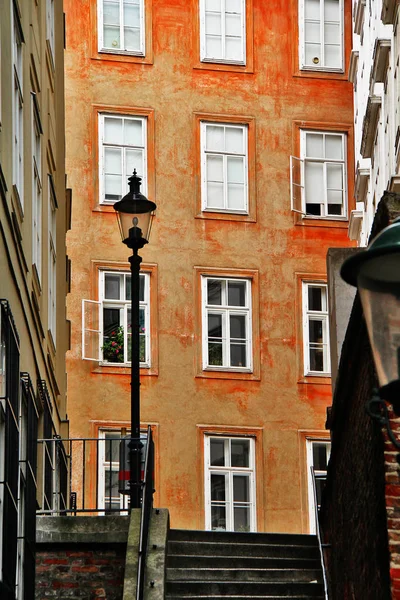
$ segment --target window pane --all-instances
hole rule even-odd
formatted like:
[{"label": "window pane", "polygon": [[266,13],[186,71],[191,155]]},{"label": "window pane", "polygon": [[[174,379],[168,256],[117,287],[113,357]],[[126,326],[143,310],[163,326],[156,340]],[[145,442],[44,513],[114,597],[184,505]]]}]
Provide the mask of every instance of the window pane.
[{"label": "window pane", "polygon": [[233,475],[233,498],[234,502],[250,502],[249,485],[249,475]]},{"label": "window pane", "polygon": [[119,2],[112,2],[105,0],[103,3],[103,20],[104,24],[108,25],[112,25],[119,26],[120,23],[119,18]]},{"label": "window pane", "polygon": [[206,155],[206,162],[207,172],[206,177],[208,182],[212,181],[213,182],[223,182],[223,157],[214,155]]},{"label": "window pane", "polygon": [[120,49],[120,31],[119,27],[115,27],[106,25],[104,27],[104,46],[107,48],[111,48]]},{"label": "window pane", "polygon": [[142,131],[142,121],[136,120],[124,119],[124,144],[134,146],[143,146]]},{"label": "window pane", "polygon": [[120,291],[122,283],[122,276],[118,274],[113,274],[105,273],[105,286],[104,297],[107,299],[113,299],[120,300]]},{"label": "window pane", "polygon": [[305,45],[305,65],[314,65],[316,66],[321,65],[321,46],[319,43],[315,43],[307,42]]},{"label": "window pane", "polygon": [[125,299],[127,300],[131,300],[131,276],[129,275],[125,277]]},{"label": "window pane", "polygon": [[208,364],[211,366],[223,366],[223,362],[222,343],[213,342],[209,342],[208,347]]},{"label": "window pane", "polygon": [[211,473],[211,501],[225,502],[225,474],[217,474]]},{"label": "window pane", "polygon": [[305,162],[305,181],[306,203],[309,204],[321,204],[324,199],[324,187],[323,164],[311,162]]},{"label": "window pane", "polygon": [[209,182],[207,185],[207,208],[223,208],[224,204],[224,200],[223,183],[217,183]]},{"label": "window pane", "polygon": [[316,158],[323,158],[324,156],[323,139],[323,135],[319,134],[314,134],[306,133],[306,156]]},{"label": "window pane", "polygon": [[244,154],[244,133],[242,128],[226,127],[225,150],[231,153],[239,153]]},{"label": "window pane", "polygon": [[140,29],[136,28],[128,28],[124,27],[124,48],[127,50],[135,51],[139,52],[141,48],[140,47]]},{"label": "window pane", "polygon": [[[206,35],[206,56],[210,58],[222,58],[222,40],[221,36],[212,36]],[[215,150],[218,148],[212,148]]]},{"label": "window pane", "polygon": [[239,532],[250,532],[250,507],[234,507],[234,531]]},{"label": "window pane", "polygon": [[122,119],[120,118],[104,117],[104,140],[106,143],[121,144],[122,142]]},{"label": "window pane", "polygon": [[310,319],[309,322],[309,339],[310,343],[322,343],[323,339],[323,324],[322,320]]},{"label": "window pane", "polygon": [[114,497],[119,497],[118,486],[118,475],[119,475],[118,471],[112,471],[106,468],[105,471],[105,493],[106,497],[110,498],[111,497],[116,498]]},{"label": "window pane", "polygon": [[226,511],[225,506],[211,506],[211,526],[212,530],[226,530]]},{"label": "window pane", "polygon": [[242,33],[241,26],[241,19],[240,15],[232,14],[226,14],[225,19],[225,31],[227,36],[232,36],[240,38]]},{"label": "window pane", "polygon": [[210,464],[213,466],[225,466],[225,457],[224,453],[225,445],[225,440],[221,439],[210,439]]},{"label": "window pane", "polygon": [[341,51],[340,46],[325,45],[325,66],[333,68],[341,68]]},{"label": "window pane", "polygon": [[221,0],[205,0],[205,10],[208,11],[221,12]]},{"label": "window pane", "polygon": [[207,150],[222,151],[224,150],[224,129],[222,126],[208,125],[206,127],[206,146]]},{"label": "window pane", "polygon": [[124,2],[124,10],[123,8],[124,16],[124,26],[129,27],[140,28],[140,9],[139,5],[135,5]]},{"label": "window pane", "polygon": [[208,317],[208,332],[209,338],[222,338],[222,315],[209,314]]},{"label": "window pane", "polygon": [[310,369],[311,371],[320,372],[324,372],[323,350],[321,349],[315,348],[311,348],[310,351]]},{"label": "window pane", "polygon": [[315,470],[326,471],[328,462],[327,457],[327,443],[312,443],[313,461],[313,465]]},{"label": "window pane", "polygon": [[327,185],[328,189],[341,190],[343,189],[343,166],[340,164],[327,164]]},{"label": "window pane", "polygon": [[328,135],[325,138],[325,155],[327,159],[343,160],[343,147],[342,136]]},{"label": "window pane", "polygon": [[325,32],[324,39],[326,45],[332,44],[335,45],[340,46],[340,28],[339,24],[335,24],[330,23],[326,24],[325,23],[324,32]]},{"label": "window pane", "polygon": [[205,17],[205,23],[206,31],[208,35],[217,35],[217,36],[221,35],[221,15],[216,13],[207,13]]},{"label": "window pane", "polygon": [[242,52],[242,46],[241,39],[233,37],[226,37],[225,44],[225,58],[228,60],[233,60],[240,61],[243,59]]},{"label": "window pane", "polygon": [[[144,173],[144,155],[143,150],[139,150],[125,149],[126,173],[127,176],[131,175],[135,168],[139,177],[143,177]],[[143,180],[142,185],[141,191],[143,194]]]},{"label": "window pane", "polygon": [[308,19],[317,19],[317,21],[320,17],[320,4],[321,0],[305,0],[305,18]]},{"label": "window pane", "polygon": [[105,458],[106,462],[119,462],[119,454],[120,440],[121,436],[119,432],[108,432],[104,435],[106,436],[105,447]]},{"label": "window pane", "polygon": [[340,11],[339,0],[324,0],[324,18],[325,22],[328,21],[335,21],[340,22]]},{"label": "window pane", "polygon": [[246,306],[246,282],[228,281],[228,306]]},{"label": "window pane", "polygon": [[122,174],[122,152],[120,148],[113,148],[105,147],[104,150],[105,172],[108,174],[118,174],[118,175]]},{"label": "window pane", "polygon": [[118,175],[112,175],[106,174],[105,179],[105,199],[107,200],[114,201],[119,200],[122,196],[122,176]]},{"label": "window pane", "polygon": [[238,183],[243,184],[245,180],[244,157],[239,157],[227,156],[227,177],[228,183]]},{"label": "window pane", "polygon": [[140,301],[144,301],[145,285],[145,278],[142,274],[139,279],[139,299]]},{"label": "window pane", "polygon": [[230,336],[232,340],[232,338],[241,339],[246,339],[246,319],[244,315],[230,315]]},{"label": "window pane", "polygon": [[225,11],[228,13],[236,13],[241,14],[242,10],[242,0],[225,0]]},{"label": "window pane", "polygon": [[243,184],[229,184],[227,189],[228,197],[228,208],[234,210],[245,210],[245,189]]},{"label": "window pane", "polygon": [[322,290],[320,287],[308,286],[308,309],[315,311],[322,311]]},{"label": "window pane", "polygon": [[231,467],[244,467],[248,468],[249,464],[250,440],[245,440],[231,439]]},{"label": "window pane", "polygon": [[312,22],[309,21],[305,22],[305,40],[308,42],[313,42],[319,44],[320,42],[320,23],[318,22]]},{"label": "window pane", "polygon": [[246,344],[231,343],[230,348],[230,356],[231,354],[230,366],[235,367],[247,367],[246,356]]},{"label": "window pane", "polygon": [[209,279],[207,282],[207,300],[208,304],[213,305],[222,305],[222,288],[223,282],[219,280],[215,280]]}]

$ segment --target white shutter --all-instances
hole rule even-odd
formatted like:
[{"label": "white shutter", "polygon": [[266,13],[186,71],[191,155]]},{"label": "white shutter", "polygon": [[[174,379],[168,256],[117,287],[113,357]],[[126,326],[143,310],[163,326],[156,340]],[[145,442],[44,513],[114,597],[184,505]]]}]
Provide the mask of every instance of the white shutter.
[{"label": "white shutter", "polygon": [[100,347],[101,343],[100,310],[102,303],[98,301],[87,300],[83,299],[82,302],[82,359],[87,360],[91,360],[99,362],[101,359]]},{"label": "white shutter", "polygon": [[290,181],[291,203],[291,210],[301,214],[305,214],[303,207],[304,185],[304,160],[294,156],[290,156]]}]

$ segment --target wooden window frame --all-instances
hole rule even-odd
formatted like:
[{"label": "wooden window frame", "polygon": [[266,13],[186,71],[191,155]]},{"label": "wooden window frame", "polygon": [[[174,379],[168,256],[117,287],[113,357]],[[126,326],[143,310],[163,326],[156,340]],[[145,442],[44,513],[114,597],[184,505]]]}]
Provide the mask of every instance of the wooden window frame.
[{"label": "wooden window frame", "polygon": [[97,60],[119,62],[143,64],[149,65],[153,64],[152,15],[152,8],[153,0],[143,0],[144,10],[144,25],[143,30],[144,46],[142,54],[135,54],[130,51],[106,49],[100,49],[99,22],[99,11],[98,5],[102,0],[90,0],[91,60]]},{"label": "wooden window frame", "polygon": [[92,170],[94,185],[90,190],[93,195],[91,199],[93,212],[115,213],[112,203],[104,204],[100,203],[100,194],[101,190],[100,181],[100,142],[99,127],[100,115],[108,115],[113,116],[146,118],[146,124],[147,136],[146,140],[147,156],[147,196],[149,200],[154,201],[155,195],[155,155],[154,132],[154,110],[135,107],[100,105],[94,105],[92,113],[92,134],[93,138]]},{"label": "wooden window frame", "polygon": [[[256,142],[255,121],[254,117],[234,115],[228,115],[204,113],[195,113],[194,126],[195,154],[195,178],[196,186],[195,203],[196,201],[195,214],[195,218],[206,219],[245,222],[256,222]],[[211,209],[203,210],[203,171],[202,167],[203,155],[201,137],[201,131],[204,124],[214,124],[218,124],[243,126],[247,128],[247,193],[248,203],[247,210],[242,212],[230,212],[226,209],[218,211]]]},{"label": "wooden window frame", "polygon": [[221,71],[227,71],[241,73],[254,73],[254,28],[253,5],[253,0],[245,0],[245,48],[244,52],[245,60],[245,64],[239,64],[234,62],[212,61],[209,59],[205,60],[201,60],[201,16],[200,3],[203,0],[197,0],[192,3],[193,42],[193,69]]},{"label": "wooden window frame", "polygon": [[[301,131],[332,133],[340,133],[346,135],[346,158],[345,156],[346,172],[347,208],[346,217],[328,217],[314,216],[310,217],[293,211],[294,224],[299,226],[324,227],[344,229],[348,229],[348,221],[351,210],[355,210],[354,187],[354,177],[350,176],[351,172],[351,167],[354,163],[354,129],[353,124],[341,123],[305,121],[294,121],[292,127],[292,157],[296,158],[301,156]],[[289,171],[289,180],[291,180],[291,174]],[[289,193],[292,195],[292,188]]]},{"label": "wooden window frame", "polygon": [[[260,349],[259,326],[259,270],[222,268],[208,267],[195,267],[194,269],[195,282],[194,289],[195,290],[197,334],[195,339],[196,343],[196,377],[220,379],[260,380]],[[250,282],[251,306],[251,327],[252,351],[251,368],[221,367],[210,367],[204,368],[203,359],[203,348],[204,344],[203,337],[203,312],[202,287],[203,278],[220,278],[248,280]]]},{"label": "wooden window frame", "polygon": [[[158,265],[151,263],[141,263],[141,272],[149,275],[150,317],[150,366],[140,366],[140,376],[158,376],[158,288]],[[130,268],[129,264],[125,263],[109,261],[97,261],[92,261],[91,277],[92,279],[92,289],[91,298],[96,298],[99,300],[91,302],[97,303],[101,303],[100,296],[100,271],[129,272]],[[123,364],[119,365],[115,363],[106,364],[106,362],[92,361],[92,373],[104,374],[131,375],[131,364]]]}]

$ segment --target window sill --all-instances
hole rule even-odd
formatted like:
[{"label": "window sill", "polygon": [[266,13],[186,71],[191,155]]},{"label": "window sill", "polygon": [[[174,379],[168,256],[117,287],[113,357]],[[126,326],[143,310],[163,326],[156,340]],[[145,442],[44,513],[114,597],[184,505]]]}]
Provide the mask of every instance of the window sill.
[{"label": "window sill", "polygon": [[299,384],[310,384],[327,385],[331,385],[331,376],[324,373],[324,374],[319,375],[315,374],[304,375],[296,382]]},{"label": "window sill", "polygon": [[294,77],[323,79],[334,80],[348,81],[348,77],[346,72],[342,70],[331,70],[333,71],[325,70],[314,70],[310,68],[300,68],[295,71],[293,75]]},{"label": "window sill", "polygon": [[[105,363],[100,363],[92,369],[92,373],[99,374],[108,374],[127,375],[131,375],[131,365],[122,364],[119,366],[116,364],[108,365]],[[144,367],[140,366],[140,376],[158,376],[158,369],[153,367]]]},{"label": "window sill", "polygon": [[243,380],[260,381],[260,375],[253,372],[247,371],[219,370],[207,369],[197,373],[196,376],[198,378],[202,378],[209,379],[207,378],[218,379],[224,379]]},{"label": "window sill", "polygon": [[142,64],[152,65],[154,61],[153,62],[153,57],[150,53],[144,54],[135,54],[127,51],[111,50],[104,49],[94,52],[91,58],[92,60],[107,61]]},{"label": "window sill", "polygon": [[200,61],[193,66],[194,69],[199,71],[204,70],[233,72],[247,74],[253,74],[254,72],[253,65],[248,64],[234,63],[217,62],[213,62],[206,60],[208,61]]},{"label": "window sill", "polygon": [[236,213],[217,211],[208,210],[204,210],[194,216],[198,219],[213,220],[220,220],[242,222],[249,222],[256,223],[256,217],[247,213]]},{"label": "window sill", "polygon": [[315,217],[303,216],[296,215],[296,221],[295,225],[299,226],[314,227],[326,227],[335,228],[348,229],[348,217],[328,218]]}]

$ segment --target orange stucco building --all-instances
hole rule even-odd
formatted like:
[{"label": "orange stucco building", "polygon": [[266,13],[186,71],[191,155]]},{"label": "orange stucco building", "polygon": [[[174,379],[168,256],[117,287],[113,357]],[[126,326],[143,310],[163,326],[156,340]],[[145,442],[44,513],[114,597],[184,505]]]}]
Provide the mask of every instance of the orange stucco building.
[{"label": "orange stucco building", "polygon": [[[66,0],[66,98],[67,168],[74,193],[72,228],[68,235],[68,251],[74,269],[67,309],[71,324],[71,349],[68,355],[68,391],[71,437],[80,438],[108,437],[130,425],[129,324],[130,287],[128,250],[121,242],[112,203],[126,193],[126,178],[136,168],[142,179],[142,192],[158,205],[149,244],[142,250],[141,329],[141,421],[153,427],[156,458],[156,505],[169,508],[173,527],[295,532],[313,530],[309,466],[323,474],[330,448],[324,425],[331,394],[326,268],[326,249],[348,245],[348,218],[353,207],[353,140],[352,89],[347,80],[352,27],[350,0],[203,0],[89,0],[82,2]],[[108,485],[94,465],[85,483],[99,481],[98,500]]]}]

